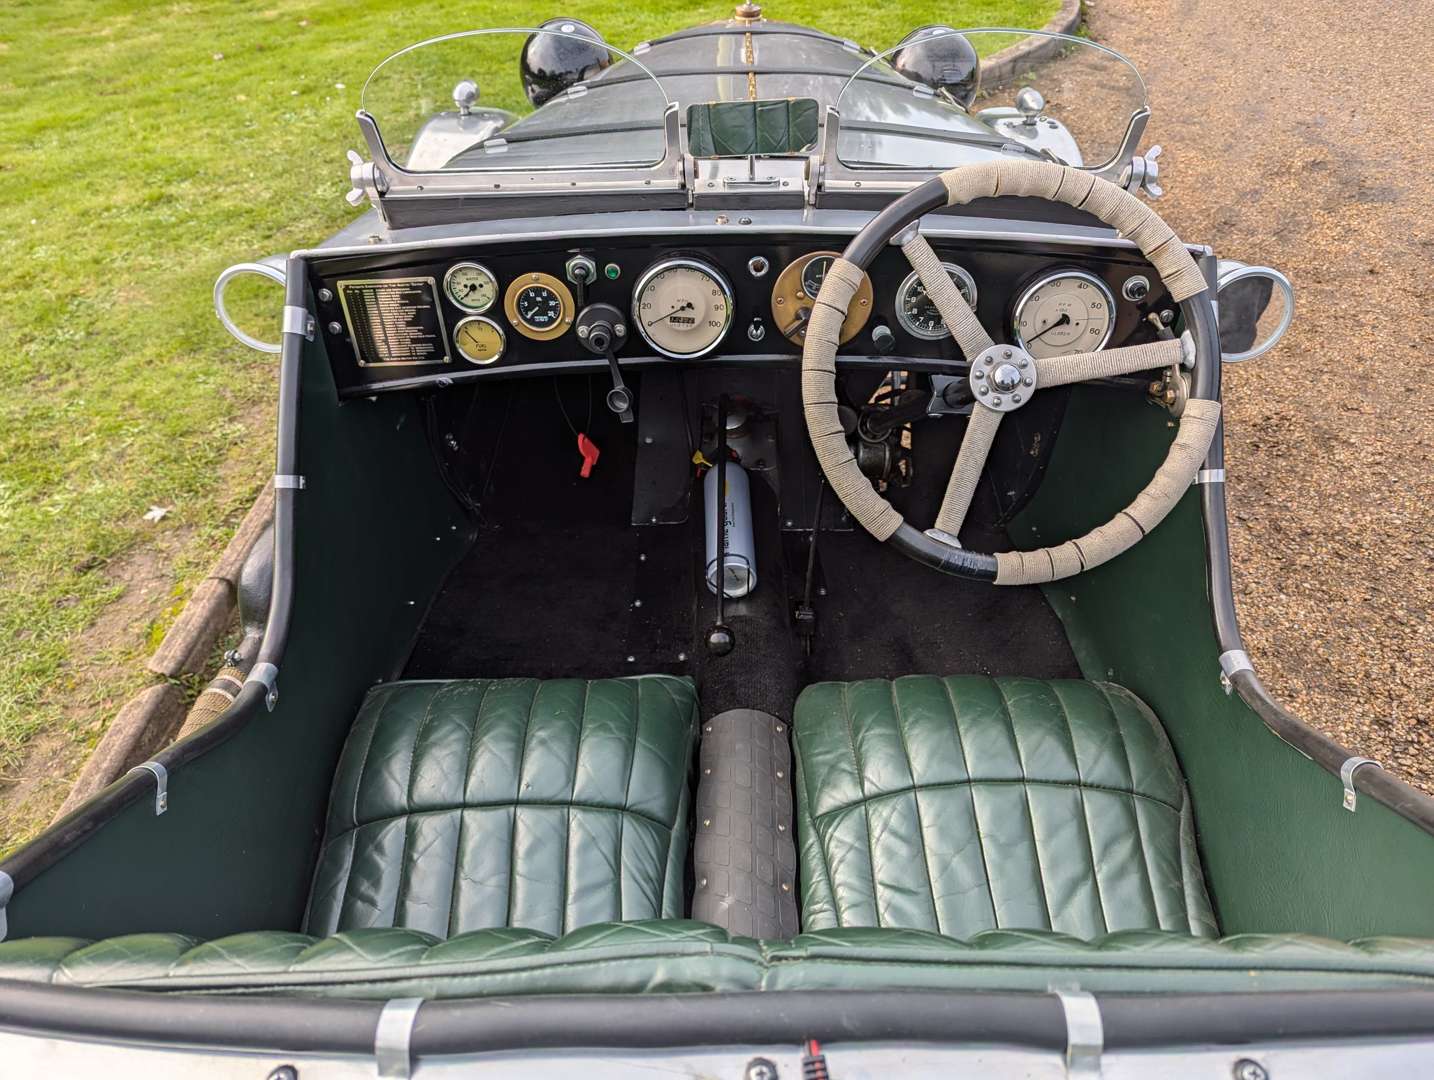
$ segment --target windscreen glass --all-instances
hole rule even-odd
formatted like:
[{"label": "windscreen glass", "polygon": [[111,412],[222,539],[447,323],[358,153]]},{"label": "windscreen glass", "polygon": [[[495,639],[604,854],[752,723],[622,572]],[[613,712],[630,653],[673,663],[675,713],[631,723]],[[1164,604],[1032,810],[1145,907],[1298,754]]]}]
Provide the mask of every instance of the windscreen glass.
[{"label": "windscreen glass", "polygon": [[426,40],[387,57],[367,78],[360,107],[373,117],[390,160],[409,172],[517,170],[571,171],[604,166],[644,167],[664,160],[664,115],[668,101],[664,88],[638,60],[601,42],[588,28],[574,21],[546,29],[502,29],[470,31]]},{"label": "windscreen glass", "polygon": [[870,59],[844,86],[837,102],[841,125],[836,154],[845,165],[940,170],[976,160],[972,147],[985,147],[979,157],[988,157],[991,149],[1009,145],[1068,164],[1095,169],[1115,159],[1134,115],[1146,105],[1146,88],[1137,70],[1123,56],[1086,39],[1034,31],[932,27],[915,33],[903,43]]}]

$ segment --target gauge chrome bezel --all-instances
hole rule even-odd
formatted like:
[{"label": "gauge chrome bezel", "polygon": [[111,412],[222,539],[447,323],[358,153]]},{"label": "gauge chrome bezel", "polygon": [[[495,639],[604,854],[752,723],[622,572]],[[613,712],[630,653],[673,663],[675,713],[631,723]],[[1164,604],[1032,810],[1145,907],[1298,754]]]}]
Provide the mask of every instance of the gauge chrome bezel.
[{"label": "gauge chrome bezel", "polygon": [[[699,358],[713,351],[723,342],[733,323],[735,314],[735,296],[729,280],[721,270],[705,260],[684,256],[676,256],[660,260],[643,271],[634,284],[631,302],[631,318],[641,336],[654,351],[668,358],[685,360]],[[709,275],[718,286],[726,300],[726,313],[723,324],[712,341],[700,350],[689,352],[676,352],[659,345],[650,335],[640,315],[640,298],[645,289],[657,275],[666,271],[680,268],[691,269]]]},{"label": "gauge chrome bezel", "polygon": [[[506,333],[502,325],[495,319],[482,315],[469,315],[458,321],[453,328],[453,342],[455,350],[464,361],[477,366],[485,367],[496,363],[505,353],[507,344]],[[497,351],[490,359],[478,359],[471,356],[465,351],[459,337],[460,332],[465,325],[476,322],[486,324],[497,332],[499,339],[499,346]]]},{"label": "gauge chrome bezel", "polygon": [[1114,293],[1104,280],[1086,270],[1074,267],[1069,267],[1042,273],[1020,293],[1013,307],[1010,323],[1011,333],[1015,343],[1030,354],[1029,348],[1019,330],[1021,313],[1033,294],[1058,279],[1072,278],[1084,280],[1094,285],[1105,299],[1110,316],[1103,336],[1098,344],[1092,348],[1081,348],[1079,352],[1094,352],[1105,348],[1113,336],[1117,319],[1117,311]]},{"label": "gauge chrome bezel", "polygon": [[[445,297],[456,307],[465,312],[473,314],[481,314],[490,310],[498,300],[499,287],[497,278],[489,268],[482,264],[474,261],[461,261],[452,265],[445,273],[443,279],[443,292]],[[485,274],[492,283],[492,293],[487,303],[477,306],[459,301],[453,295],[449,288],[449,282],[454,273],[463,269],[476,269]]]},{"label": "gauge chrome bezel", "polygon": [[[951,332],[943,325],[940,330],[934,332],[920,328],[913,323],[905,309],[904,300],[909,289],[918,281],[920,276],[918,271],[912,270],[903,280],[897,290],[895,308],[897,321],[904,331],[913,337],[923,340],[934,341],[949,337]],[[965,268],[954,263],[943,261],[939,264],[949,273],[961,279],[970,293],[969,305],[972,311],[976,311],[978,292],[974,278]]]}]

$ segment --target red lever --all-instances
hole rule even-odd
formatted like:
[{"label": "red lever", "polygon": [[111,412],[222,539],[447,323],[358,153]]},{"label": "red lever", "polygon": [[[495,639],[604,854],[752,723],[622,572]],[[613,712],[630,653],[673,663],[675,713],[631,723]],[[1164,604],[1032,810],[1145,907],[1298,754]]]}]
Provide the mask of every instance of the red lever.
[{"label": "red lever", "polygon": [[580,470],[580,477],[589,478],[595,465],[600,457],[600,448],[584,433],[577,433],[577,444],[578,450],[583,459],[583,463]]}]

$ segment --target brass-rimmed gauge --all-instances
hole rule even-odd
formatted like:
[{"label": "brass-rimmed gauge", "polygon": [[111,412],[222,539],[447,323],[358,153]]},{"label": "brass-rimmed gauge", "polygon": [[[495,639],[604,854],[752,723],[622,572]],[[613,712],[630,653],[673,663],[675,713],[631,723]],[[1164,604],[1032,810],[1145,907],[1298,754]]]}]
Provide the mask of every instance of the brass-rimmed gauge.
[{"label": "brass-rimmed gauge", "polygon": [[479,365],[488,365],[497,361],[505,350],[506,338],[502,327],[493,319],[482,316],[470,316],[458,321],[454,331],[454,344],[461,357],[468,362]]},{"label": "brass-rimmed gauge", "polygon": [[497,280],[486,267],[474,262],[459,262],[450,267],[444,278],[444,291],[453,304],[465,311],[477,314],[487,311],[497,299]]},{"label": "brass-rimmed gauge", "polygon": [[575,316],[575,301],[567,285],[553,275],[536,271],[518,275],[508,286],[504,298],[504,310],[509,321],[518,332],[533,340],[546,341],[558,338],[572,326]]},{"label": "brass-rimmed gauge", "polygon": [[[803,346],[807,326],[815,299],[830,267],[839,254],[833,251],[819,251],[803,255],[787,265],[779,274],[774,284],[771,299],[772,319],[781,332],[793,345]],[[870,277],[864,273],[840,331],[840,342],[845,344],[859,333],[868,321],[873,307],[873,289]]]}]

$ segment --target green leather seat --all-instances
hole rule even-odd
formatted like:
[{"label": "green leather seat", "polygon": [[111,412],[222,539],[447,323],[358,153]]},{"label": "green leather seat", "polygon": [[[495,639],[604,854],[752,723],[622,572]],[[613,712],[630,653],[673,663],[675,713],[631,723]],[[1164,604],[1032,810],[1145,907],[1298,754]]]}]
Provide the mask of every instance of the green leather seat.
[{"label": "green leather seat", "polygon": [[679,919],[589,926],[556,939],[529,929],[476,930],[444,941],[416,930],[362,929],[322,939],[287,932],[252,932],[203,943],[179,934],[134,934],[96,942],[58,937],[0,942],[0,977],[63,986],[193,993],[271,993],[375,999],[611,993],[615,994],[800,990],[969,989],[1045,991],[1054,983],[1076,983],[1093,992],[1183,992],[1434,987],[1434,942],[1384,937],[1347,943],[1303,935],[1249,934],[1214,940],[1161,931],[1126,931],[1088,942],[1047,931],[987,931],[965,942],[930,932],[888,929],[843,929],[801,934],[790,941],[761,942],[733,936],[716,927]]},{"label": "green leather seat", "polygon": [[691,764],[697,720],[697,701],[691,682],[667,675],[593,681],[514,679],[402,682],[378,686],[366,698],[342,752],[304,930],[319,937],[365,928],[403,927],[441,939],[479,929],[517,926],[555,936],[592,923],[681,916]]},{"label": "green leather seat", "polygon": [[1207,938],[1217,933],[1195,846],[1191,805],[1173,751],[1155,715],[1134,694],[1114,684],[1013,678],[912,676],[900,679],[818,684],[801,694],[794,717],[798,836],[801,864],[804,932],[837,927],[891,927],[930,930],[961,939],[994,929],[1053,930],[1086,940],[1126,930],[1163,930]]}]

